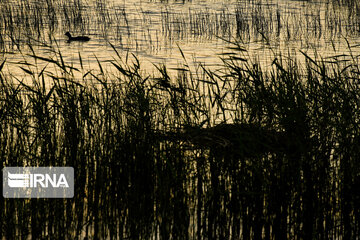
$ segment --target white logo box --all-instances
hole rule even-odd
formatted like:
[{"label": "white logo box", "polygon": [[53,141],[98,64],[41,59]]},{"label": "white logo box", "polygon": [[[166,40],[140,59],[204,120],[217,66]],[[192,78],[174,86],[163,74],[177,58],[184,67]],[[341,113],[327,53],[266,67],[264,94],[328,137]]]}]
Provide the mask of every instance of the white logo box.
[{"label": "white logo box", "polygon": [[73,167],[6,167],[2,169],[3,181],[3,197],[6,198],[72,198],[74,195],[74,171]]}]

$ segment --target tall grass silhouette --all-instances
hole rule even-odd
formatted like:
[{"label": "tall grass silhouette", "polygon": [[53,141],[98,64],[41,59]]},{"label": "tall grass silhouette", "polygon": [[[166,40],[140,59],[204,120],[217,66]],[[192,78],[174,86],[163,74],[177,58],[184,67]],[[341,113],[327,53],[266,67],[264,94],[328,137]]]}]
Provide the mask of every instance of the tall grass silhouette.
[{"label": "tall grass silhouette", "polygon": [[[295,59],[275,56],[271,70],[262,70],[260,65],[246,58],[246,49],[237,43],[233,43],[233,55],[224,57],[222,71],[212,71],[204,67],[197,72],[191,72],[187,64],[178,69],[178,76],[169,76],[167,66],[158,66],[159,73],[154,76],[144,74],[138,59],[134,55],[122,60],[114,47],[114,52],[118,57],[111,62],[117,72],[110,75],[103,70],[102,62],[98,64],[98,72],[68,66],[59,52],[52,58],[37,56],[35,51],[30,57],[48,65],[42,69],[30,64],[19,65],[32,82],[17,79],[5,73],[6,59],[0,64],[0,154],[2,166],[73,166],[75,170],[75,195],[73,199],[1,199],[0,239],[82,239],[86,237],[93,239],[290,239],[298,238],[311,239],[339,238],[352,239],[359,235],[359,146],[359,72],[357,58],[351,55],[346,56],[348,61],[341,61],[336,55],[331,59],[314,58],[303,52],[306,63],[298,64]],[[47,71],[52,66],[57,71]],[[75,78],[80,73],[83,79]]]}]

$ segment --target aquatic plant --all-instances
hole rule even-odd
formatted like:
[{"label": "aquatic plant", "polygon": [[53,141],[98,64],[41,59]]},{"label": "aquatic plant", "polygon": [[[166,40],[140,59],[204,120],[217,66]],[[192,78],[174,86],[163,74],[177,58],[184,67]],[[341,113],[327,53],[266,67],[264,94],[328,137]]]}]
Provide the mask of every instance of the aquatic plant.
[{"label": "aquatic plant", "polygon": [[359,72],[356,56],[346,55],[347,61],[341,61],[338,56],[328,59],[314,58],[303,52],[307,64],[301,65],[294,59],[276,55],[271,70],[262,70],[259,64],[246,57],[246,49],[240,43],[232,43],[233,54],[224,56],[224,67],[219,71],[212,71],[204,67],[197,72],[191,72],[185,62],[177,77],[169,76],[167,66],[158,66],[159,73],[153,76],[143,73],[139,61],[134,55],[122,59],[114,46],[114,59],[111,64],[117,70],[109,75],[99,61],[98,70],[71,67],[58,51],[52,59],[34,54],[30,57],[49,65],[42,68],[22,62],[17,65],[31,81],[7,74],[4,67],[9,64],[5,59],[0,66],[0,154],[2,166],[73,166],[75,170],[75,195],[73,199],[1,199],[0,238],[11,239],[23,238],[80,239],[91,237],[95,239],[160,239],[221,238],[234,239],[339,238],[351,239],[359,235],[359,152]]}]

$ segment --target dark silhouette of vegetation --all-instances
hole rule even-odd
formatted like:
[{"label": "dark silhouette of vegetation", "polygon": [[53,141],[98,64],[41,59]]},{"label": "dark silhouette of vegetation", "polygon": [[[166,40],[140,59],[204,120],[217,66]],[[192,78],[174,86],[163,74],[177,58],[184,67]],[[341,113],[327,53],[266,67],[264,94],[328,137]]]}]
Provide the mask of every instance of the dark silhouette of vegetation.
[{"label": "dark silhouette of vegetation", "polygon": [[[344,53],[324,59],[300,53],[305,60],[302,64],[293,56],[285,57],[274,53],[272,65],[264,70],[259,61],[251,61],[245,45],[230,41],[234,35],[244,43],[256,43],[274,50],[279,41],[299,41],[302,45],[312,45],[310,40],[331,42],[335,51],[337,41],[344,36],[356,37],[360,30],[360,11],[359,0],[323,0],[299,12],[293,12],[291,8],[250,0],[231,7],[225,6],[215,10],[192,6],[179,13],[168,5],[157,12],[140,9],[135,15],[124,7],[108,5],[106,1],[68,1],[44,0],[0,1],[0,51],[3,57],[0,62],[0,166],[72,166],[75,170],[75,194],[73,199],[7,199],[0,197],[0,239],[226,239],[356,239],[360,234],[360,109],[360,72],[358,58],[351,52],[359,45],[349,46],[349,54]],[[79,52],[80,69],[65,60],[59,50],[51,47],[64,40],[64,31],[87,34],[92,33],[97,44],[105,45],[103,39],[114,41],[122,49],[161,49],[162,37],[166,43],[188,38],[209,40],[220,37],[232,46],[223,53],[223,66],[216,70],[201,66],[196,73],[186,64],[176,69],[178,75],[174,77],[166,66],[156,66],[158,73],[151,75],[144,73],[137,58],[128,56],[124,60],[111,43],[117,58],[109,62],[113,71],[108,74],[98,60],[98,70],[85,68]],[[12,53],[26,54],[21,61],[5,59]],[[38,45],[45,51],[36,54]],[[13,72],[5,71],[10,64]]]},{"label": "dark silhouette of vegetation", "polygon": [[[279,55],[273,62],[272,69],[263,72],[258,64],[245,59],[241,54],[245,49],[235,43],[234,54],[224,61],[224,67],[219,73],[203,68],[201,72],[193,73],[185,65],[177,77],[169,76],[165,67],[159,67],[159,76],[143,75],[138,59],[115,60],[111,63],[119,73],[107,76],[99,62],[99,72],[80,70],[66,65],[59,51],[54,59],[31,55],[39,61],[49,64],[42,69],[23,62],[21,68],[28,77],[20,81],[2,71],[7,63],[5,59],[0,66],[0,157],[2,166],[73,166],[75,170],[75,195],[73,199],[1,199],[0,239],[84,239],[268,239],[323,239],[334,238],[353,239],[359,236],[359,203],[360,167],[359,90],[360,70],[354,56],[347,56],[349,61],[325,61],[313,58],[303,53],[307,63],[299,66],[293,58],[285,62]],[[47,71],[52,65],[57,71]],[[79,72],[83,79],[74,78]]]}]

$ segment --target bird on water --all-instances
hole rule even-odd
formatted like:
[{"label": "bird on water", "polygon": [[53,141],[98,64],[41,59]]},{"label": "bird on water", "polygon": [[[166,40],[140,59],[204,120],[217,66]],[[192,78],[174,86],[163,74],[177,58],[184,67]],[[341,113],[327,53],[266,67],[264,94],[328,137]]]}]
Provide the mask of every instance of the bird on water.
[{"label": "bird on water", "polygon": [[72,37],[72,35],[68,32],[65,33],[65,34],[68,38],[68,42],[74,41],[78,41],[85,42],[90,40],[90,38],[86,36],[80,36]]}]

